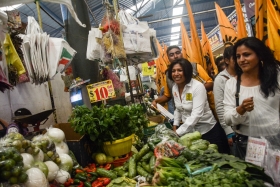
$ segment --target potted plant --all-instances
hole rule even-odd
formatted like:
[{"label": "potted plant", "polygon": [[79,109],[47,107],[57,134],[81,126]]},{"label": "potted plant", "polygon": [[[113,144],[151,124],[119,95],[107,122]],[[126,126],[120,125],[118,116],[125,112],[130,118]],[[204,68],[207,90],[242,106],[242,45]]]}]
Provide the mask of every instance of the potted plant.
[{"label": "potted plant", "polygon": [[[75,132],[82,134],[87,134],[90,136],[91,140],[96,142],[100,145],[104,145],[103,146],[105,153],[106,151],[105,145],[112,145],[115,149],[117,145],[113,145],[115,142],[126,141],[128,138],[131,139],[133,134],[137,135],[141,139],[143,136],[143,130],[148,124],[148,120],[142,106],[137,104],[127,106],[115,105],[108,107],[102,105],[99,107],[93,106],[91,110],[84,106],[79,106],[75,107],[69,120]],[[132,143],[132,139],[128,141]]]}]

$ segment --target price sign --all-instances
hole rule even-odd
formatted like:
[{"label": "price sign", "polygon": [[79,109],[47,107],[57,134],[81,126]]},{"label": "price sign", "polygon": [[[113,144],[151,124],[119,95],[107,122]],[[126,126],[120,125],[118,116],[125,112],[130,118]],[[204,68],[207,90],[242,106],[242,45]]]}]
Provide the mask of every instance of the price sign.
[{"label": "price sign", "polygon": [[147,61],[146,63],[142,63],[142,74],[143,76],[147,76],[154,75],[154,66],[150,66],[149,68]]},{"label": "price sign", "polygon": [[116,97],[115,91],[111,80],[108,80],[104,81],[92,84],[87,86],[87,90],[89,95],[90,101],[91,103],[98,102],[98,101],[105,100],[109,98],[113,98]]}]

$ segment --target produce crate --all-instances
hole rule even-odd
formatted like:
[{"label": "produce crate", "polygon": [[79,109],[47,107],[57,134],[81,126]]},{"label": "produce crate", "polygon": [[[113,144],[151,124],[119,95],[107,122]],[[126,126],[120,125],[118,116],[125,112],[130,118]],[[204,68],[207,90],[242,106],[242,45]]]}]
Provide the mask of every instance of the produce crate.
[{"label": "produce crate", "polygon": [[93,161],[92,157],[92,153],[95,152],[95,148],[98,146],[95,146],[93,141],[91,141],[88,135],[81,135],[77,133],[75,133],[73,129],[70,124],[71,123],[58,123],[60,124],[55,124],[53,127],[61,129],[65,134],[66,141],[69,148],[74,154],[79,164],[84,167],[90,163],[94,162]]},{"label": "produce crate", "polygon": [[[152,126],[149,127],[144,129],[144,136],[143,140],[146,144],[148,138],[153,134],[155,133],[155,128],[158,126],[156,125]],[[164,123],[166,127],[172,130],[172,126],[169,122],[165,122],[167,123]]]},{"label": "produce crate", "polygon": [[123,106],[127,105],[126,104],[126,101],[124,97],[117,97],[119,98],[114,98],[106,100],[106,104],[110,106],[116,105],[117,104]]}]

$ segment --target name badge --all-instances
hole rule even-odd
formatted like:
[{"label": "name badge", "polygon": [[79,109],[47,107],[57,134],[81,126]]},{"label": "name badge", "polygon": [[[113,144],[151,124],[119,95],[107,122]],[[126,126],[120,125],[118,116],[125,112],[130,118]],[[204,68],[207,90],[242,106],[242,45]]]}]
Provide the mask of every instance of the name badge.
[{"label": "name badge", "polygon": [[191,93],[187,93],[186,96],[186,100],[188,101],[192,101],[192,94]]}]

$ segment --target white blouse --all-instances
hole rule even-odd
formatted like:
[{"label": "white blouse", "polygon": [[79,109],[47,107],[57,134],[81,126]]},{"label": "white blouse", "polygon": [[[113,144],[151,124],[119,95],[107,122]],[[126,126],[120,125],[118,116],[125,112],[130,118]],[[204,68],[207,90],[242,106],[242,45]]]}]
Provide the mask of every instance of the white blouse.
[{"label": "white blouse", "polygon": [[174,125],[179,127],[181,120],[183,123],[175,132],[180,136],[181,136],[189,132],[198,131],[202,134],[206,133],[212,129],[216,123],[216,121],[209,107],[206,90],[202,83],[194,79],[189,82],[191,83],[186,84],[181,95],[179,95],[179,90],[177,84],[174,85],[172,91],[176,108],[174,115]]},{"label": "white blouse", "polygon": [[[236,84],[237,80],[233,77],[228,80],[225,87],[224,96],[224,108],[225,112],[224,115],[225,123],[229,125],[233,125],[233,129],[238,133],[249,136],[257,136],[255,137],[271,135],[269,132],[276,132],[280,129],[279,122],[280,91],[276,91],[274,96],[269,96],[268,98],[264,98],[262,94],[260,89],[260,85],[251,87],[247,87],[240,85],[239,104],[240,105],[242,104],[243,100],[253,96],[254,106],[254,110],[250,112],[245,112],[244,115],[240,115],[236,110],[236,101],[235,97],[236,89]],[[251,120],[258,123],[260,124],[251,124],[249,116],[255,116]],[[238,130],[236,128],[238,124],[242,124]],[[277,124],[272,124],[271,121],[276,121]],[[257,103],[264,103],[261,106]],[[259,116],[253,115],[253,112]],[[280,83],[279,76],[279,75],[278,80]]]}]

